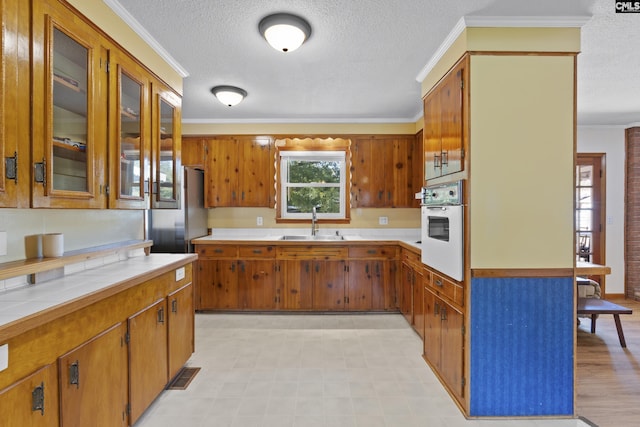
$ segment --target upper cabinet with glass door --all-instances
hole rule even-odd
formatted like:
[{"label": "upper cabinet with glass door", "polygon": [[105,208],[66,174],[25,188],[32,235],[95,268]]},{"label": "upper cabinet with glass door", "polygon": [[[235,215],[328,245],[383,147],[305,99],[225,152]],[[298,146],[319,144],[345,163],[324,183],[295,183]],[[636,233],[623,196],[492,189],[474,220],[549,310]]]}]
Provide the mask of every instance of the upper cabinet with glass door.
[{"label": "upper cabinet with glass door", "polygon": [[149,94],[150,88],[149,73],[128,57],[115,50],[110,50],[110,99],[118,101],[111,104],[110,137],[111,150],[109,175],[110,179],[109,208],[123,208],[144,209],[149,207],[150,148],[151,134],[151,120]]},{"label": "upper cabinet with glass door", "polygon": [[99,34],[86,23],[82,21],[61,3],[38,1],[33,3],[33,126],[33,156],[34,168],[32,204],[36,207],[106,208],[106,184],[105,179],[107,112],[107,50],[101,46]]},{"label": "upper cabinet with glass door", "polygon": [[181,98],[162,83],[154,81],[152,85],[153,89],[152,120],[153,133],[152,142],[152,183],[151,208],[180,208],[182,175],[181,168]]}]

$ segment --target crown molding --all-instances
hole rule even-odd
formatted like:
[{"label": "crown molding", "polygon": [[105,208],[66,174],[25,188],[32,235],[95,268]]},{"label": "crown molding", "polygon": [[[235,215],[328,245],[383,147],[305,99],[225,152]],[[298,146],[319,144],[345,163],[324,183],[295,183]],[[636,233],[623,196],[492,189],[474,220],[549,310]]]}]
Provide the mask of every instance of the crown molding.
[{"label": "crown molding", "polygon": [[117,0],[103,0],[104,3],[110,8],[139,36],[165,61],[183,78],[189,77],[189,72],[176,61],[162,46]]},{"label": "crown molding", "polygon": [[466,28],[551,28],[579,28],[586,24],[591,18],[591,16],[463,16],[456,24],[428,62],[421,70],[416,77],[416,81],[422,83],[428,74],[440,60]]},{"label": "crown molding", "polygon": [[413,118],[320,118],[316,119],[310,118],[280,118],[266,119],[262,118],[230,119],[182,119],[182,124],[362,124],[415,124],[422,116],[421,112]]}]

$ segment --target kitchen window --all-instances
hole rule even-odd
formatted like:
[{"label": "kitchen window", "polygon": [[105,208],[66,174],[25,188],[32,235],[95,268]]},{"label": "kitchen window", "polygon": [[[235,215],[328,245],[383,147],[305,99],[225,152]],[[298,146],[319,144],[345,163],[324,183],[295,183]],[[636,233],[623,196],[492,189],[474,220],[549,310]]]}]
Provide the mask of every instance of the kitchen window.
[{"label": "kitchen window", "polygon": [[298,145],[294,149],[280,148],[277,156],[278,196],[277,200],[278,219],[284,221],[307,221],[311,219],[312,211],[316,206],[317,218],[322,222],[343,222],[349,219],[349,165],[348,146],[319,146],[314,144],[306,147]]}]

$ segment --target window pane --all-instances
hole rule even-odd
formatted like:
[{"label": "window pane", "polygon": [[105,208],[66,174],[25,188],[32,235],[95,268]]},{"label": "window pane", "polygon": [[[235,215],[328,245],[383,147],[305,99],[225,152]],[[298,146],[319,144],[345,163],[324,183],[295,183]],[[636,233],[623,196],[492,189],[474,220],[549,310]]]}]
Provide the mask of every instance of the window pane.
[{"label": "window pane", "polygon": [[589,165],[583,165],[581,166],[577,166],[578,176],[575,178],[579,186],[593,186],[593,166]]},{"label": "window pane", "polygon": [[593,207],[592,204],[593,200],[592,196],[593,192],[593,188],[580,188],[578,191],[578,199],[576,205],[577,209],[589,209]]},{"label": "window pane", "polygon": [[162,99],[160,105],[160,144],[159,187],[159,196],[160,200],[175,200],[176,196],[174,181],[174,165],[175,161],[174,154],[173,127],[174,108]]},{"label": "window pane", "polygon": [[289,187],[287,191],[286,209],[288,213],[310,213],[313,206],[319,206],[318,213],[340,213],[340,188],[336,187],[332,187],[328,188],[324,187],[299,187],[293,188]]},{"label": "window pane", "polygon": [[591,230],[592,218],[592,210],[576,210],[576,230]]},{"label": "window pane", "polygon": [[289,173],[288,178],[290,183],[340,183],[340,174],[341,162],[337,161],[303,160],[295,160],[291,159],[287,161]]}]

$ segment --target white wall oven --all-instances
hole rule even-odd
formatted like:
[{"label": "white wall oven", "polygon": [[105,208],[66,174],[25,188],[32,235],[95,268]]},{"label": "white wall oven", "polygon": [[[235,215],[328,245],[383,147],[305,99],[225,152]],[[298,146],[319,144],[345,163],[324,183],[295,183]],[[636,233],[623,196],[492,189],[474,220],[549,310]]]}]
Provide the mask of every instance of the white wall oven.
[{"label": "white wall oven", "polygon": [[462,281],[464,276],[464,247],[463,218],[462,181],[423,188],[423,201],[421,209],[421,221],[422,231],[421,240],[422,262],[428,266],[458,281]]}]

